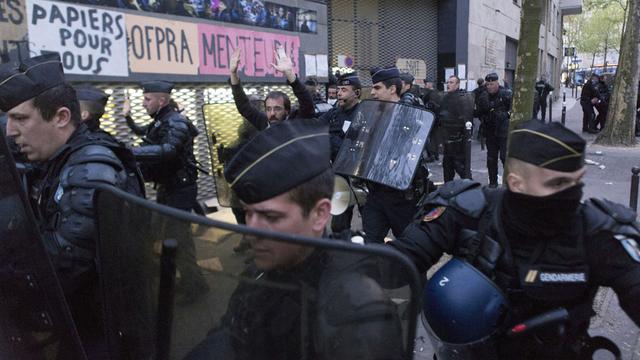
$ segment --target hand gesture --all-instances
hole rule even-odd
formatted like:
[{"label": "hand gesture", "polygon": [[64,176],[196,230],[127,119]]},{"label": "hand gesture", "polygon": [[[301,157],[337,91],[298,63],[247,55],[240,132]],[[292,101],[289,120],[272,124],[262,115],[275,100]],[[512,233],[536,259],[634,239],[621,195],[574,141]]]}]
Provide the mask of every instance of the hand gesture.
[{"label": "hand gesture", "polygon": [[[293,72],[293,64],[290,58],[286,54],[283,50],[282,47],[278,47],[278,48],[274,50],[274,57],[276,60],[277,64],[270,64],[278,71],[284,73],[288,80],[291,84],[295,80],[296,76]],[[282,55],[280,57],[279,53]]]},{"label": "hand gesture", "polygon": [[122,116],[124,116],[125,117],[130,116],[131,110],[131,106],[130,101],[128,97],[125,97],[124,104],[123,102]]},{"label": "hand gesture", "polygon": [[230,72],[234,74],[237,73],[241,55],[241,51],[240,47],[236,47],[233,52],[229,61],[231,62],[229,64]]}]

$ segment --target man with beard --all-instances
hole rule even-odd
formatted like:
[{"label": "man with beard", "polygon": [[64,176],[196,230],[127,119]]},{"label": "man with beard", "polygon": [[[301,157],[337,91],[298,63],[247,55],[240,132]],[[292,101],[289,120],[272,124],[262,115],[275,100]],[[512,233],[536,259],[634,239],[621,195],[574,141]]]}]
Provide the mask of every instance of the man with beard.
[{"label": "man with beard", "polygon": [[287,80],[299,102],[299,108],[292,110],[290,98],[283,92],[279,91],[272,91],[268,93],[265,99],[265,113],[252,106],[243,88],[238,75],[238,69],[241,57],[241,49],[237,46],[232,55],[230,61],[230,82],[235,103],[240,114],[258,129],[262,130],[266,128],[271,124],[282,121],[289,118],[312,118],[315,113],[314,103],[311,94],[293,72],[293,65],[290,59],[286,56],[279,58],[276,54],[277,64],[271,64],[275,69],[285,74]]},{"label": "man with beard", "polygon": [[[581,203],[584,168],[585,140],[558,123],[544,124],[536,120],[530,120],[511,133],[508,162],[507,187],[496,190],[481,187],[479,183],[467,180],[458,180],[447,183],[427,198],[416,221],[407,227],[402,237],[390,244],[411,258],[420,272],[426,272],[445,252],[466,260],[500,288],[510,304],[508,320],[494,326],[508,329],[525,320],[559,308],[565,308],[569,314],[566,323],[539,329],[536,333],[513,337],[502,336],[497,341],[496,349],[500,359],[567,359],[588,358],[596,343],[591,341],[587,332],[595,294],[600,286],[611,287],[617,294],[622,308],[636,324],[640,325],[640,268],[640,226],[633,211],[621,205],[604,200],[590,199]],[[446,314],[451,309],[438,309]]]},{"label": "man with beard", "polygon": [[[376,282],[366,275],[354,260],[361,258],[301,244],[251,236],[250,240],[254,255],[253,262],[242,274],[243,279],[230,297],[227,310],[218,324],[186,358],[190,360],[215,358],[240,360],[273,359],[398,359],[402,351],[401,329],[394,306]],[[330,146],[327,126],[311,119],[297,119],[276,124],[259,133],[231,160],[225,171],[225,177],[244,205],[247,227],[284,233],[295,236],[322,237],[330,215],[334,178],[330,162]]]},{"label": "man with beard", "polygon": [[[356,73],[347,73],[342,75],[338,78],[337,85],[338,90],[337,97],[337,106],[322,115],[319,119],[322,123],[329,125],[329,130],[331,149],[331,162],[335,161],[345,136],[345,134],[351,123],[356,112],[357,107],[360,102],[361,88],[361,83],[359,78]],[[333,217],[331,225],[333,234],[341,233],[344,231],[350,229],[353,212],[353,206],[349,206],[344,213]]]}]

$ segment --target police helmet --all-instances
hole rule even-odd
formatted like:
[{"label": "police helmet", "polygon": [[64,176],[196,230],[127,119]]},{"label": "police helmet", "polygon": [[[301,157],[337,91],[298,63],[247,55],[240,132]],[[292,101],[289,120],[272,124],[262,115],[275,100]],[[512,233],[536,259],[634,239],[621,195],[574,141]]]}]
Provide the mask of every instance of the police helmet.
[{"label": "police helmet", "polygon": [[508,306],[507,299],[499,288],[488,278],[473,266],[461,259],[453,258],[434,274],[427,284],[423,294],[423,320],[431,336],[435,336],[439,342],[455,345],[472,345],[476,343],[483,343],[501,333],[508,320]]}]

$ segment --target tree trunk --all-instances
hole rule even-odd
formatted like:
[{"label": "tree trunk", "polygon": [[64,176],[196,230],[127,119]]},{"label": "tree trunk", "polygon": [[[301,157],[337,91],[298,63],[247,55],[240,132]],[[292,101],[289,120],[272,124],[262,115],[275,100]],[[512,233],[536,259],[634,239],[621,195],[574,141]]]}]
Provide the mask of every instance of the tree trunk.
[{"label": "tree trunk", "polygon": [[623,34],[620,58],[614,84],[614,91],[610,99],[608,114],[605,127],[596,140],[596,144],[627,146],[632,146],[636,143],[634,134],[638,86],[640,65],[638,56],[640,51],[640,0],[629,0],[625,33]]},{"label": "tree trunk", "polygon": [[524,0],[522,4],[521,25],[517,56],[517,64],[514,82],[513,86],[514,92],[512,114],[510,121],[510,131],[523,122],[531,119],[533,106],[535,84],[538,65],[539,53],[539,32],[546,1],[532,0]]}]

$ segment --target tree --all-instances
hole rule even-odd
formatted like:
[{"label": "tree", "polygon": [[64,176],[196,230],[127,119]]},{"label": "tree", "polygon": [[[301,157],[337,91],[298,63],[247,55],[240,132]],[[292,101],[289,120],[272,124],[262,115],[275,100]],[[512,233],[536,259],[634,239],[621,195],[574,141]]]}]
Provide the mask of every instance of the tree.
[{"label": "tree", "polygon": [[638,84],[640,77],[639,55],[640,51],[640,0],[629,0],[627,4],[627,13],[625,30],[622,40],[620,58],[614,84],[614,91],[611,97],[607,119],[607,124],[596,140],[597,144],[631,146],[635,145],[634,127],[636,111],[635,107],[638,94]]},{"label": "tree", "polygon": [[519,124],[532,118],[532,112],[534,96],[533,92],[534,90],[538,65],[539,51],[539,35],[542,16],[545,14],[545,5],[546,1],[532,0],[524,0],[522,4],[520,36],[518,47],[516,71],[513,87],[514,93],[512,115],[510,121],[510,131],[519,125]]}]

